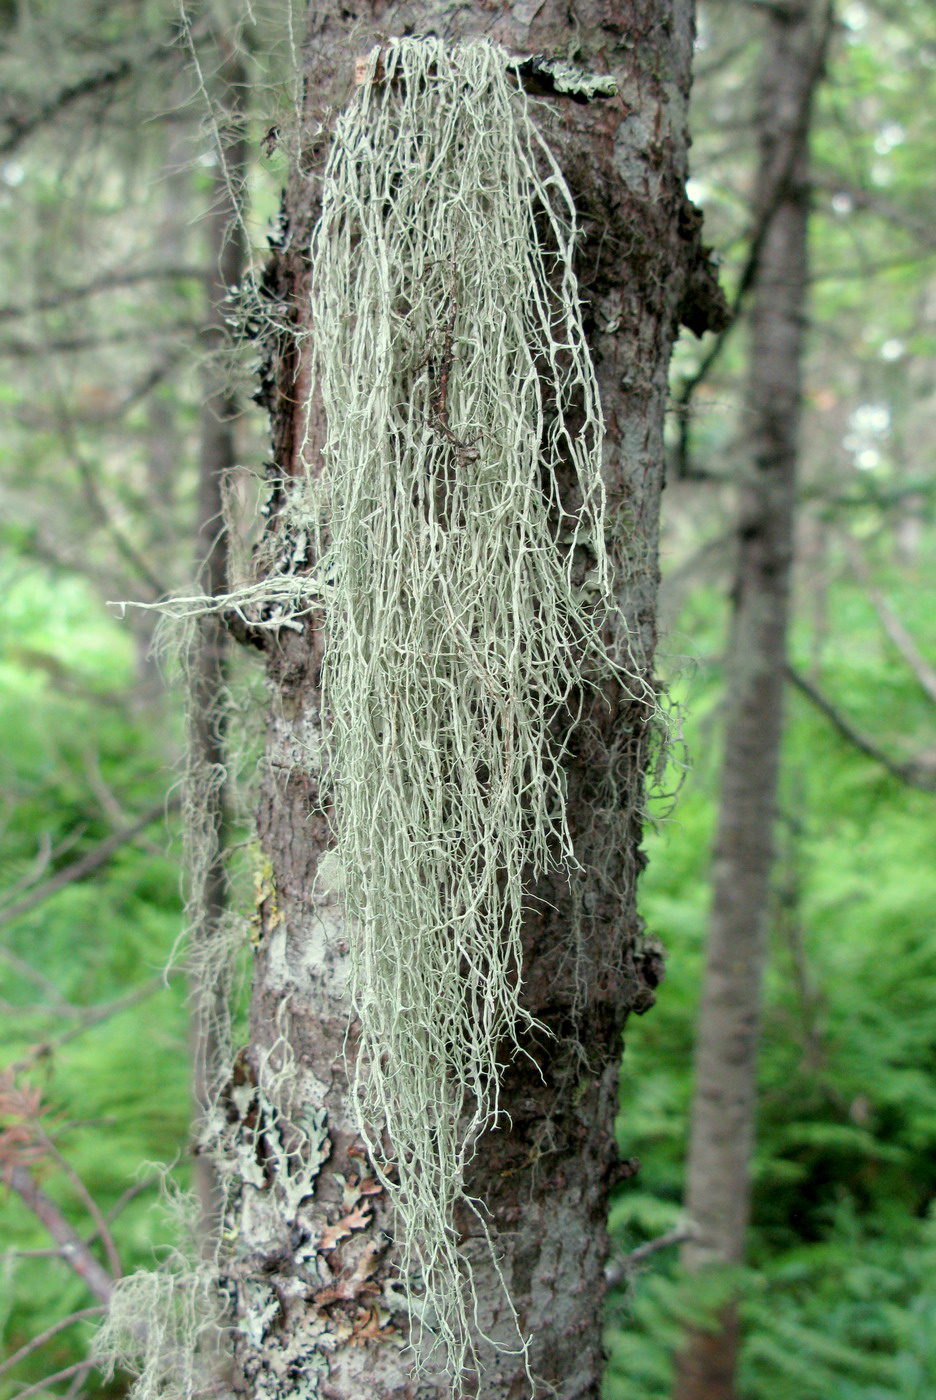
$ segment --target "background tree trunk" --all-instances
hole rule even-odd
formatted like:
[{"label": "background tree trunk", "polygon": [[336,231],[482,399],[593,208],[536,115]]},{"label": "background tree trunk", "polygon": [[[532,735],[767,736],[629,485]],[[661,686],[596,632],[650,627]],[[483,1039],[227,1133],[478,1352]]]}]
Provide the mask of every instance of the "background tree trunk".
[{"label": "background tree trunk", "polygon": [[[245,270],[244,191],[247,168],[247,75],[241,58],[229,49],[215,77],[220,145],[208,219],[208,311],[204,334],[208,356],[203,372],[198,469],[197,555],[204,592],[213,596],[225,590],[228,578],[228,542],[223,520],[223,480],[236,464],[239,406],[225,361],[229,333],[226,321],[228,295],[240,285]],[[228,819],[226,726],[227,708],[228,635],[222,621],[213,615],[201,618],[194,652],[189,745],[190,781],[202,787],[202,863],[195,873],[193,942],[204,945],[214,939],[228,906],[228,881],[225,861]],[[220,988],[197,977],[192,986],[192,1055],[195,1114],[200,1119],[211,1100],[218,1071],[217,1028],[227,1015],[217,1004]],[[216,1227],[220,1202],[216,1169],[207,1154],[196,1156],[196,1182],[206,1239]]]},{"label": "background tree trunk", "polygon": [[[760,163],[754,223],[765,230],[754,276],[749,371],[744,410],[749,436],[749,468],[740,488],[732,629],[727,674],[727,713],[721,801],[713,864],[713,892],[696,1054],[696,1076],[687,1171],[686,1208],[698,1234],[682,1247],[687,1270],[742,1263],[750,1206],[750,1166],[754,1133],[759,1012],[783,713],[788,599],[794,547],[794,517],[810,194],[808,144],[813,95],[821,76],[830,22],[828,5],[796,1],[769,7],[760,93]],[[738,1329],[736,1305],[725,1307],[719,1330],[691,1332],[677,1363],[676,1400],[728,1400],[734,1396]]]},{"label": "background tree trunk", "polygon": [[[238,1058],[228,1098],[233,1147],[255,1163],[232,1198],[226,1234],[238,1244],[224,1264],[225,1286],[237,1317],[236,1366],[252,1396],[320,1395],[335,1400],[437,1399],[451,1392],[440,1372],[413,1376],[389,1211],[368,1172],[351,1111],[344,1057],[349,1026],[348,943],[336,891],[316,875],[330,836],[311,756],[318,748],[321,631],[284,631],[268,649],[271,708],[258,832],[273,876],[255,967],[249,1048]],[[643,944],[634,905],[649,712],[610,686],[574,738],[568,766],[568,818],[585,875],[547,880],[536,890],[542,912],[527,919],[523,975],[526,1007],[555,1037],[528,1037],[529,1057],[508,1065],[500,1101],[510,1125],[482,1138],[466,1186],[483,1203],[499,1266],[495,1267],[476,1216],[467,1208],[458,1224],[476,1270],[478,1332],[517,1352],[518,1338],[497,1273],[504,1277],[529,1346],[537,1397],[598,1397],[601,1367],[600,1323],[608,1191],[621,1174],[613,1134],[621,1031],[629,1010],[646,1010],[662,970],[657,951]],[[570,52],[586,69],[617,74],[619,96],[583,107],[555,97],[546,132],[565,170],[584,228],[579,273],[607,423],[608,518],[627,539],[628,563],[618,585],[641,675],[650,678],[655,637],[656,549],[668,361],[692,267],[705,261],[698,248],[698,218],[685,199],[686,110],[693,31],[691,0],[640,0],[579,6],[574,28],[565,5],[513,5],[492,24],[489,11],[411,4],[394,11],[394,27],[404,33],[440,32],[453,41],[485,33],[518,54]],[[307,114],[286,204],[287,230],[267,279],[267,291],[305,329],[309,245],[328,111],[343,106],[351,91],[355,58],[379,38],[380,7],[361,7],[353,29],[347,12],[333,5],[315,8],[308,36]],[[302,354],[293,340],[274,356],[266,382],[272,418],[276,475],[299,474],[308,381]],[[512,1400],[531,1393],[521,1356],[493,1351],[483,1377],[465,1377],[463,1393]]]}]

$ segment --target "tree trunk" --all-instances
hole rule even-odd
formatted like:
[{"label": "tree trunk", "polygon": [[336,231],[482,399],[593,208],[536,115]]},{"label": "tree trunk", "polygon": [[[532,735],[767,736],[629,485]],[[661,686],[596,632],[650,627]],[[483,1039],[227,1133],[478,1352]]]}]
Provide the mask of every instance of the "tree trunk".
[{"label": "tree trunk", "polygon": [[[246,252],[243,218],[243,194],[247,165],[246,115],[247,77],[241,57],[228,52],[216,75],[220,145],[207,225],[209,263],[207,281],[208,310],[204,333],[209,356],[203,374],[203,394],[200,416],[197,541],[196,549],[204,592],[215,597],[228,586],[228,543],[223,520],[223,479],[236,465],[238,404],[225,363],[227,299],[244,275]],[[188,800],[200,811],[199,860],[193,870],[189,904],[195,967],[199,966],[199,950],[215,940],[228,906],[228,882],[225,862],[227,838],[227,682],[229,637],[219,617],[211,615],[199,619],[192,661],[188,783],[200,790]],[[226,1022],[228,1013],[217,1004],[225,988],[197,975],[192,982],[191,1050],[196,1121],[204,1115],[211,1101],[219,1068],[218,1027]],[[220,1200],[216,1170],[208,1155],[196,1156],[195,1175],[206,1241],[215,1233]]]},{"label": "tree trunk", "polygon": [[[316,872],[331,839],[314,766],[320,707],[321,631],[310,625],[283,631],[267,646],[271,707],[258,833],[271,871],[254,971],[250,1045],[237,1059],[228,1096],[231,1153],[249,1162],[230,1201],[224,1239],[237,1241],[221,1265],[235,1323],[236,1372],[251,1397],[321,1396],[333,1400],[440,1399],[454,1390],[439,1370],[414,1373],[391,1214],[367,1167],[349,1099],[348,939],[337,892]],[[525,1037],[526,1056],[506,1064],[500,1101],[505,1125],[481,1138],[465,1187],[484,1213],[465,1208],[457,1222],[475,1277],[478,1333],[508,1350],[487,1349],[484,1375],[464,1375],[453,1393],[513,1400],[532,1392],[501,1282],[507,1285],[529,1353],[536,1397],[598,1397],[601,1367],[600,1323],[608,1191],[622,1174],[613,1137],[621,1032],[629,1010],[646,1010],[662,970],[658,952],[643,943],[634,904],[650,708],[610,684],[575,733],[567,763],[569,823],[584,874],[543,880],[524,929],[524,1006],[548,1032]],[[606,476],[609,518],[628,539],[629,565],[617,584],[640,674],[650,679],[655,638],[656,549],[668,359],[694,268],[694,324],[701,299],[718,305],[698,242],[699,220],[685,199],[686,111],[694,23],[691,0],[635,0],[579,6],[574,27],[566,5],[511,5],[504,12],[414,4],[393,11],[395,26],[409,33],[443,32],[449,42],[484,34],[519,55],[575,53],[585,69],[617,75],[619,96],[583,106],[553,95],[547,133],[575,197],[584,232],[578,268],[607,427]],[[291,307],[297,331],[307,330],[308,256],[328,112],[344,104],[352,88],[355,58],[380,40],[381,7],[315,7],[308,36],[305,127],[287,196],[285,233],[265,286],[277,307]],[[308,373],[301,339],[280,339],[264,382],[272,417],[275,475],[298,475],[320,428],[307,414]]]},{"label": "tree trunk", "polygon": [[[733,623],[727,671],[727,722],[719,821],[713,860],[713,895],[696,1051],[695,1084],[687,1175],[686,1208],[697,1233],[682,1249],[688,1271],[742,1263],[750,1208],[750,1166],[754,1133],[759,1010],[783,714],[788,598],[794,543],[794,518],[809,207],[808,141],[813,94],[821,75],[829,24],[824,5],[797,1],[770,6],[760,90],[760,166],[754,224],[764,230],[754,281],[749,372],[743,411],[749,434],[749,468],[740,489]],[[722,1312],[719,1330],[691,1332],[677,1361],[676,1400],[730,1400],[734,1395],[739,1320],[732,1302]]]}]

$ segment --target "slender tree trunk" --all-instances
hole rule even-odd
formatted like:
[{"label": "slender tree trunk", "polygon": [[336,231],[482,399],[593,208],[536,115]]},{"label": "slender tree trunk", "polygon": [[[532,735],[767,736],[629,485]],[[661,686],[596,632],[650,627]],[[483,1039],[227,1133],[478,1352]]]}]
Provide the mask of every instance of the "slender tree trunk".
[{"label": "slender tree trunk", "polygon": [[[740,489],[733,623],[727,672],[728,709],[720,813],[713,862],[713,893],[695,1064],[695,1082],[686,1188],[686,1209],[698,1233],[682,1249],[688,1271],[743,1262],[750,1207],[750,1168],[754,1131],[760,999],[783,711],[789,585],[792,562],[809,208],[808,140],[813,94],[821,75],[829,24],[827,5],[794,0],[769,7],[760,94],[760,166],[755,223],[768,216],[754,282],[749,371],[744,407],[749,436],[749,468]],[[691,1332],[677,1363],[676,1400],[730,1400],[734,1395],[738,1331],[737,1306],[727,1305],[718,1330]]]},{"label": "slender tree trunk", "polygon": [[[247,168],[246,119],[247,78],[240,57],[229,54],[215,76],[220,144],[207,221],[208,269],[205,341],[209,357],[204,368],[199,451],[197,551],[204,591],[215,596],[228,588],[228,544],[223,522],[223,478],[236,464],[236,441],[239,406],[224,363],[228,332],[225,303],[232,289],[238,288],[244,273],[246,254],[243,220],[243,189]],[[225,859],[227,820],[227,760],[226,729],[228,635],[217,616],[201,618],[192,663],[189,780],[200,787],[202,864],[195,872],[193,942],[206,945],[214,938],[227,909],[228,887]],[[196,1119],[203,1115],[210,1101],[218,1068],[217,1028],[227,1014],[216,1002],[222,991],[214,984],[198,977],[192,987],[192,1064]],[[215,1169],[208,1155],[196,1157],[196,1182],[207,1239],[213,1231],[220,1203]]]},{"label": "slender tree trunk", "polygon": [[[151,524],[146,537],[155,572],[162,578],[172,577],[170,564],[176,548],[175,512],[184,442],[180,421],[180,407],[174,395],[163,393],[159,385],[146,400],[146,512]],[[161,194],[157,232],[158,251],[167,266],[185,267],[191,243],[192,200],[192,176],[188,168],[193,133],[188,123],[169,123],[165,135],[165,147],[158,182]],[[128,613],[136,643],[138,701],[148,706],[166,698],[165,680],[152,645],[159,614],[135,608]]]},{"label": "slender tree trunk", "polygon": [[[247,1162],[230,1202],[224,1237],[237,1242],[223,1262],[224,1287],[235,1319],[236,1370],[251,1397],[321,1396],[325,1400],[440,1400],[453,1390],[437,1371],[415,1376],[399,1285],[393,1218],[368,1172],[349,1100],[345,1055],[349,1048],[348,943],[337,892],[316,875],[330,835],[313,761],[319,731],[321,631],[284,630],[267,648],[271,707],[258,832],[272,872],[255,965],[250,1046],[238,1057],[228,1095],[231,1156]],[[483,1241],[480,1217],[466,1208],[457,1225],[475,1268],[478,1332],[517,1351],[518,1333],[506,1307],[500,1273],[517,1309],[538,1397],[598,1398],[601,1369],[600,1325],[608,1192],[621,1173],[613,1136],[621,1030],[629,1010],[646,1010],[662,970],[657,952],[644,945],[634,907],[649,708],[611,685],[576,733],[567,764],[569,821],[585,874],[543,881],[526,927],[523,974],[525,1006],[553,1034],[527,1037],[528,1055],[507,1065],[500,1101],[506,1125],[482,1138],[465,1188],[482,1203],[497,1263]],[[483,33],[519,54],[566,54],[574,44],[579,64],[619,76],[619,96],[582,106],[554,96],[547,134],[566,171],[584,227],[579,273],[606,417],[609,517],[628,538],[630,565],[618,580],[637,665],[649,680],[655,637],[657,527],[669,354],[681,313],[704,324],[700,303],[719,305],[709,277],[688,275],[703,266],[697,215],[685,201],[686,110],[693,31],[692,0],[620,0],[577,6],[574,27],[567,6],[549,0],[543,5],[512,4],[501,11],[408,4],[392,12],[397,31],[444,33],[451,42]],[[301,446],[311,460],[321,425],[306,416],[308,384],[301,332],[307,329],[308,250],[328,116],[351,92],[355,57],[381,38],[382,6],[357,6],[355,17],[333,4],[314,9],[307,42],[307,119],[286,202],[287,224],[266,288],[277,308],[292,307],[299,338],[279,342],[267,379],[277,475],[299,474]],[[483,1378],[465,1376],[454,1393],[513,1400],[531,1393],[521,1357],[492,1351]]]}]

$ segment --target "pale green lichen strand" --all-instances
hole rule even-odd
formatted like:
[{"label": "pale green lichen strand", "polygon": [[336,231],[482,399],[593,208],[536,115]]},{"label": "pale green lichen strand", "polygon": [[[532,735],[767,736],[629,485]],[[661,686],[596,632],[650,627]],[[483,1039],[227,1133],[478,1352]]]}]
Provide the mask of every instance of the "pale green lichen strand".
[{"label": "pale green lichen strand", "polygon": [[322,682],[343,905],[352,922],[352,996],[360,1024],[355,1074],[360,1126],[399,1213],[403,1280],[430,1304],[434,1322],[422,1343],[444,1342],[456,1372],[469,1347],[471,1300],[453,1229],[453,1209],[480,1132],[498,1117],[499,1053],[530,1024],[521,1002],[521,928],[529,880],[575,860],[566,821],[561,741],[583,683],[609,667],[599,633],[611,610],[601,471],[602,419],[574,273],[575,213],[572,196],[499,47],[482,41],[448,47],[436,39],[397,40],[371,54],[356,96],[338,121],[323,184],[323,210],[312,240],[312,347],[327,429],[321,467],[329,504],[317,532],[326,596],[327,649]]}]

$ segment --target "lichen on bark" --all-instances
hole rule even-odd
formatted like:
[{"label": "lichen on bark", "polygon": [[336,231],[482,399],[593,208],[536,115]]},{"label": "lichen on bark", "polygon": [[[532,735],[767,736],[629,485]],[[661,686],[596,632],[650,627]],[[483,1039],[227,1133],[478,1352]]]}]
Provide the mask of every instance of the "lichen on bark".
[{"label": "lichen on bark", "polygon": [[627,687],[626,623],[617,619],[618,660],[606,642],[613,614],[602,476],[603,424],[573,264],[577,234],[574,201],[503,49],[484,40],[454,45],[425,37],[381,44],[359,68],[360,86],[335,128],[311,250],[311,326],[314,375],[328,427],[320,453],[324,519],[309,522],[325,587],[323,701],[327,716],[328,785],[351,949],[351,1000],[359,1023],[353,1084],[359,1129],[397,1214],[403,1292],[419,1320],[422,1359],[440,1347],[455,1375],[474,1352],[472,1270],[455,1237],[454,1212],[479,1135],[497,1126],[501,1066],[533,1026],[522,1004],[521,934],[531,883],[551,870],[578,868],[566,819],[562,761],[587,690],[614,676]]},{"label": "lichen on bark", "polygon": [[[620,1033],[629,1008],[647,1009],[660,974],[659,953],[643,936],[633,905],[652,697],[656,537],[668,355],[698,241],[684,216],[685,113],[691,33],[689,0],[641,0],[634,5],[589,4],[574,31],[582,62],[598,73],[612,71],[619,95],[581,107],[559,96],[540,110],[547,197],[523,225],[527,242],[549,224],[548,201],[581,227],[568,256],[577,281],[560,368],[587,342],[591,368],[566,399],[538,408],[533,384],[520,422],[558,450],[537,460],[520,515],[544,523],[539,536],[509,522],[510,490],[501,502],[509,547],[490,559],[495,582],[519,552],[521,580],[552,578],[554,674],[526,692],[550,696],[537,720],[547,735],[530,801],[547,815],[549,859],[529,860],[518,878],[520,920],[511,969],[517,1055],[505,1035],[490,1065],[503,1115],[472,1122],[473,1094],[465,1100],[464,1196],[454,1207],[454,1247],[472,1263],[476,1308],[469,1316],[474,1362],[453,1379],[442,1356],[414,1375],[411,1345],[438,1323],[416,1261],[405,1254],[391,1205],[390,1144],[375,1143],[385,1180],[371,1171],[352,1085],[361,1027],[352,1005],[351,926],[345,914],[348,859],[333,850],[337,766],[328,764],[329,702],[324,641],[329,597],[348,583],[325,568],[334,538],[334,502],[317,476],[330,431],[313,375],[314,320],[309,251],[334,109],[349,97],[362,34],[327,6],[309,18],[307,94],[281,244],[262,284],[276,325],[264,387],[273,425],[272,510],[256,583],[216,601],[235,634],[265,651],[271,705],[257,830],[266,882],[253,929],[254,985],[248,1048],[235,1059],[221,1107],[217,1155],[228,1162],[227,1208],[214,1272],[233,1346],[232,1385],[254,1396],[320,1395],[328,1400],[441,1400],[442,1396],[598,1397],[605,1205],[618,1171],[613,1131]],[[465,231],[456,228],[423,266],[426,309],[408,348],[413,401],[406,421],[434,473],[434,489],[421,488],[426,551],[437,565],[469,480],[494,509],[503,423],[479,422],[471,377],[497,326],[463,328],[473,288],[457,278]],[[514,53],[567,53],[574,33],[565,6],[509,6],[494,19],[471,7],[446,10],[447,49],[488,29],[488,38]],[[574,445],[599,394],[607,427],[598,478]],[[493,661],[474,624],[467,626],[467,672],[482,713]],[[547,228],[555,258],[543,296],[550,320],[562,310],[563,240]],[[417,4],[399,10],[399,27],[417,35],[439,30],[435,7]],[[590,634],[600,631],[612,661],[630,655],[636,682],[600,662]],[[529,315],[536,378],[549,382],[549,351]],[[470,254],[481,277],[505,262],[490,240]],[[516,645],[535,654],[536,604]],[[448,658],[433,674],[455,684],[459,673]],[[473,558],[479,596],[490,578]],[[550,170],[559,168],[572,194],[568,201]],[[454,766],[449,776],[451,811],[459,796]],[[573,655],[555,657],[560,634]],[[399,185],[378,196],[392,207]]]}]

